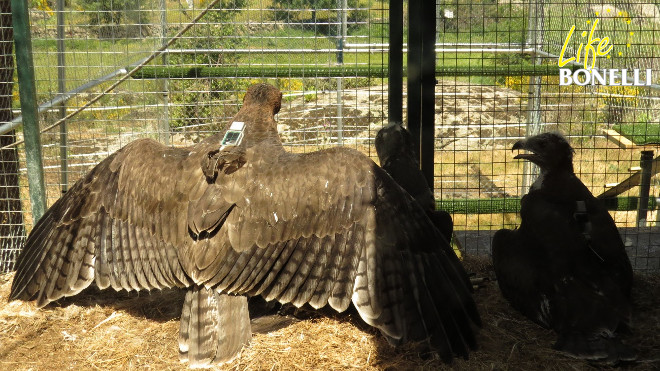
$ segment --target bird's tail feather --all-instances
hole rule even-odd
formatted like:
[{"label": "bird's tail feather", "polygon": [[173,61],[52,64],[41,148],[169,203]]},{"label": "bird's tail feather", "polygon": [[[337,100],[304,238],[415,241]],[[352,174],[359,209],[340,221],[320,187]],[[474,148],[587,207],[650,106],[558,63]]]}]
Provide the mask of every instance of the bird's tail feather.
[{"label": "bird's tail feather", "polygon": [[182,362],[189,362],[190,368],[205,368],[215,364],[228,363],[238,356],[243,346],[249,343],[251,336],[250,321],[247,300],[245,296],[235,296],[219,293],[214,290],[201,287],[196,287],[186,293],[180,323],[179,346],[180,358]]},{"label": "bird's tail feather", "polygon": [[426,277],[427,286],[436,306],[441,313],[445,323],[451,324],[451,326],[445,325],[445,330],[451,333],[449,329],[453,327],[454,334],[450,337],[454,351],[457,354],[467,358],[469,351],[477,348],[475,328],[482,325],[480,317],[475,304],[471,296],[470,287],[463,284],[462,274],[451,269],[451,263],[447,261],[444,269],[445,273],[438,278],[437,267],[442,265],[437,256],[431,256],[424,260],[424,270]]},{"label": "bird's tail feather", "polygon": [[623,343],[616,337],[611,334],[599,334],[591,336],[587,336],[582,333],[569,333],[560,335],[553,348],[575,358],[604,362],[610,364],[617,364],[621,362],[631,362],[637,360],[637,355],[635,350],[629,346]]}]

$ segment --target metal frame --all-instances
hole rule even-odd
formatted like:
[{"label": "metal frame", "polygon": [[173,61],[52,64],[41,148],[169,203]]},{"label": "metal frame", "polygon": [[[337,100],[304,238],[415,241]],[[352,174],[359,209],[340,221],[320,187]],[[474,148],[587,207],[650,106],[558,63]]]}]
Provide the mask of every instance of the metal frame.
[{"label": "metal frame", "polygon": [[[349,77],[387,77],[389,81],[387,89],[388,100],[387,113],[389,122],[403,122],[403,80],[407,78],[408,126],[417,142],[421,168],[430,186],[434,186],[435,98],[436,76],[496,76],[504,73],[525,76],[542,76],[556,74],[556,66],[540,65],[541,58],[558,57],[542,50],[544,29],[543,8],[550,3],[540,0],[527,3],[529,19],[526,43],[439,43],[435,32],[427,32],[436,28],[436,3],[413,0],[409,2],[407,43],[404,43],[404,6],[402,0],[391,0],[389,8],[389,43],[348,43],[345,26],[337,29],[337,48],[301,49],[183,49],[167,48],[166,21],[166,8],[161,9],[161,48],[156,54],[162,57],[162,67],[147,67],[131,77],[138,78],[162,78],[164,115],[158,130],[163,133],[169,132],[167,109],[169,104],[167,78],[226,77],[252,77],[255,72],[261,77],[329,77],[337,80],[337,133],[328,138],[341,145],[349,135],[348,123],[342,128],[342,114],[349,106],[343,106],[342,91],[347,90],[342,81]],[[108,81],[134,73],[147,62],[148,58],[67,91],[64,54],[63,11],[63,0],[57,0],[57,13],[58,89],[56,98],[37,107],[35,103],[34,76],[29,76],[31,51],[26,0],[12,0],[15,18],[16,45],[21,93],[22,116],[0,127],[0,133],[10,130],[24,122],[30,194],[35,221],[43,212],[45,201],[37,115],[48,110],[59,110],[60,124],[60,149],[63,192],[67,187],[66,169],[77,165],[67,164],[67,139],[65,102],[79,94]],[[337,53],[337,64],[328,66],[276,65],[265,64],[255,67],[184,68],[168,65],[167,59],[170,55],[193,53],[197,54],[230,52],[237,54],[251,54],[278,53],[297,54],[311,52]],[[436,68],[436,53],[512,53],[532,55],[535,66],[507,66],[472,68]],[[542,124],[540,112],[541,83],[539,78],[531,79],[528,91],[527,123],[506,123],[507,126],[527,125],[527,136],[537,133]],[[384,52],[389,50],[388,65],[365,64],[343,64],[343,57],[353,53]],[[445,200],[451,202],[457,213],[474,213],[473,206],[461,208],[461,200]],[[648,204],[641,193],[639,216],[641,222],[647,203],[652,210],[656,204]],[[498,203],[496,199],[475,200],[476,210],[489,203]],[[523,187],[525,191],[533,180],[532,172],[526,170]],[[346,8],[346,0],[337,0],[337,9]],[[512,140],[515,136],[492,136],[497,140]],[[345,12],[337,19],[337,25],[345,22]],[[169,134],[158,137],[167,144]],[[408,58],[407,68],[403,64],[404,52]],[[551,37],[550,15],[547,37]],[[652,85],[649,89],[660,89],[659,85]],[[127,108],[117,106],[102,109]],[[442,208],[451,207],[446,202]]]},{"label": "metal frame", "polygon": [[33,219],[37,221],[45,212],[46,207],[45,188],[39,129],[39,121],[37,105],[34,69],[27,0],[12,0],[12,14],[16,60],[22,116],[23,130],[25,141],[27,172]]}]

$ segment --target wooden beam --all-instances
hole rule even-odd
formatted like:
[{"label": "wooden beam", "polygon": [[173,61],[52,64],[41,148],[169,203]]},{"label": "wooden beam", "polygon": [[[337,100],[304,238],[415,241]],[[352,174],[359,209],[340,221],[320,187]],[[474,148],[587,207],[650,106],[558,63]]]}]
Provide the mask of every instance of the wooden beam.
[{"label": "wooden beam", "polygon": [[[636,172],[626,179],[614,187],[606,191],[598,196],[599,199],[613,197],[617,196],[622,193],[627,191],[634,187],[639,185],[641,181],[641,176],[642,170]],[[656,175],[660,170],[660,156],[652,160],[651,172],[651,176]]]},{"label": "wooden beam", "polygon": [[632,149],[638,146],[626,137],[616,131],[612,129],[603,129],[603,132],[608,140],[621,148],[626,149]]}]

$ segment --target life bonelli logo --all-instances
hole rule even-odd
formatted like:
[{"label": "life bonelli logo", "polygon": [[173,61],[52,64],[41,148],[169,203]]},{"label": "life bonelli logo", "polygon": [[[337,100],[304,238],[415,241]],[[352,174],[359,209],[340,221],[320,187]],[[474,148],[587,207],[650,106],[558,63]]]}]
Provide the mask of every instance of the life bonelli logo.
[{"label": "life bonelli logo", "polygon": [[[582,31],[579,37],[575,35],[576,25],[572,26],[566,37],[558,60],[559,72],[559,83],[563,86],[575,84],[580,86],[591,85],[620,86],[649,86],[652,82],[651,69],[642,70],[638,69],[596,68],[597,58],[623,57],[623,51],[615,51],[612,40],[607,36],[599,37],[599,18],[585,21],[590,27],[589,31]],[[581,41],[574,56],[567,55],[568,46],[574,37]],[[625,48],[629,50],[631,45],[630,40],[634,35],[634,31],[628,31],[628,41]],[[580,69],[566,68],[567,64],[584,66]],[[630,24],[630,19],[621,18]]]}]

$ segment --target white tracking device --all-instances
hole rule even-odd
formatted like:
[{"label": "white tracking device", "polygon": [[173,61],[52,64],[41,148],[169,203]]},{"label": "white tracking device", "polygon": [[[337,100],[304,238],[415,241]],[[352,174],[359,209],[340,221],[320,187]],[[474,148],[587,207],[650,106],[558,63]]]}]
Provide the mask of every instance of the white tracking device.
[{"label": "white tracking device", "polygon": [[226,132],[221,142],[222,147],[229,146],[238,146],[241,142],[243,138],[243,133],[245,125],[244,122],[232,122],[229,129]]}]

